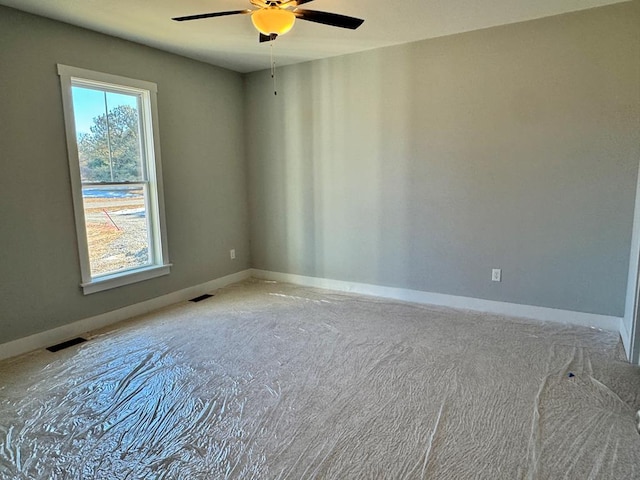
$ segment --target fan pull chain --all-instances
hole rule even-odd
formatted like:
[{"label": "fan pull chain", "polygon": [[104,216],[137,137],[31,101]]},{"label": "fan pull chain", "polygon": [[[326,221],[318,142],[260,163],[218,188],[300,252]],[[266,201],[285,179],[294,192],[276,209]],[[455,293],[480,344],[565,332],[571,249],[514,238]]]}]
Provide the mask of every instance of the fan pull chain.
[{"label": "fan pull chain", "polygon": [[274,91],[274,95],[278,96],[277,95],[276,74],[276,69],[275,62],[273,54],[273,39],[270,44],[271,62],[271,76],[273,80]]}]

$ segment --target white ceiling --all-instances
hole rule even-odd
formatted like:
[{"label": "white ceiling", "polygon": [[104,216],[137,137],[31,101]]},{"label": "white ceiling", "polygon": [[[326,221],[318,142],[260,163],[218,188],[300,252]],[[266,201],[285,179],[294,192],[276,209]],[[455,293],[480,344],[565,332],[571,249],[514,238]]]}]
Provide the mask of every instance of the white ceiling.
[{"label": "white ceiling", "polygon": [[[352,31],[298,20],[291,32],[277,39],[273,47],[278,66],[458,33],[622,2],[627,0],[405,0],[401,2],[389,0],[317,0],[304,5],[304,9],[325,11],[363,18],[365,22],[358,30]],[[259,44],[249,16],[239,15],[177,23],[170,19],[176,16],[250,8],[249,0],[0,0],[0,5],[4,5],[126,39],[241,72],[261,70],[269,67],[269,43]]]}]

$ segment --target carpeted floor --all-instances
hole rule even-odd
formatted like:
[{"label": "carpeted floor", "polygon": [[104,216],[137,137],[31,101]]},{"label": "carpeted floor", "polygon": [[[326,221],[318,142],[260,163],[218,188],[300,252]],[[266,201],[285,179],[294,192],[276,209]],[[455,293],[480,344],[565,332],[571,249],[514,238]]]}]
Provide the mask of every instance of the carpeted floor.
[{"label": "carpeted floor", "polygon": [[623,362],[617,333],[381,300],[269,282],[249,281],[220,290],[213,298],[197,303],[182,303],[92,335],[89,342],[55,353],[41,351],[0,362],[0,479],[31,479],[312,479],[640,479],[640,438],[635,427],[635,412],[640,406],[640,369]]}]

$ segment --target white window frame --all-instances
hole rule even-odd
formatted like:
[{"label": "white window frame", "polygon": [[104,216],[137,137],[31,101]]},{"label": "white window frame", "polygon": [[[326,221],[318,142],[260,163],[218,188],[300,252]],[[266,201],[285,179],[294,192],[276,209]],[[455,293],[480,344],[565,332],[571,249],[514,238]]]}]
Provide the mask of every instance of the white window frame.
[{"label": "white window frame", "polygon": [[[61,84],[71,185],[82,281],[80,285],[85,295],[134,283],[169,274],[172,265],[168,259],[168,253],[159,141],[157,103],[157,87],[155,83],[58,64],[57,66]],[[141,113],[146,163],[148,178],[148,212],[153,263],[147,266],[95,277],[91,275],[82,190],[82,184],[78,151],[72,94],[73,84],[81,86],[90,85],[112,91],[129,92],[141,95],[142,101]]]}]

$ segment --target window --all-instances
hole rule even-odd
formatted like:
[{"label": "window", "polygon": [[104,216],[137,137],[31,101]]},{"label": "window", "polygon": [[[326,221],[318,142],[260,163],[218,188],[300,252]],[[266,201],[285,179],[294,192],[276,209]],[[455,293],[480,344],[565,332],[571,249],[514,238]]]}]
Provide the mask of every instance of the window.
[{"label": "window", "polygon": [[159,146],[157,129],[156,84],[62,65],[57,65],[61,81],[71,179],[83,291],[88,294],[148,279],[169,273],[163,205]]}]

